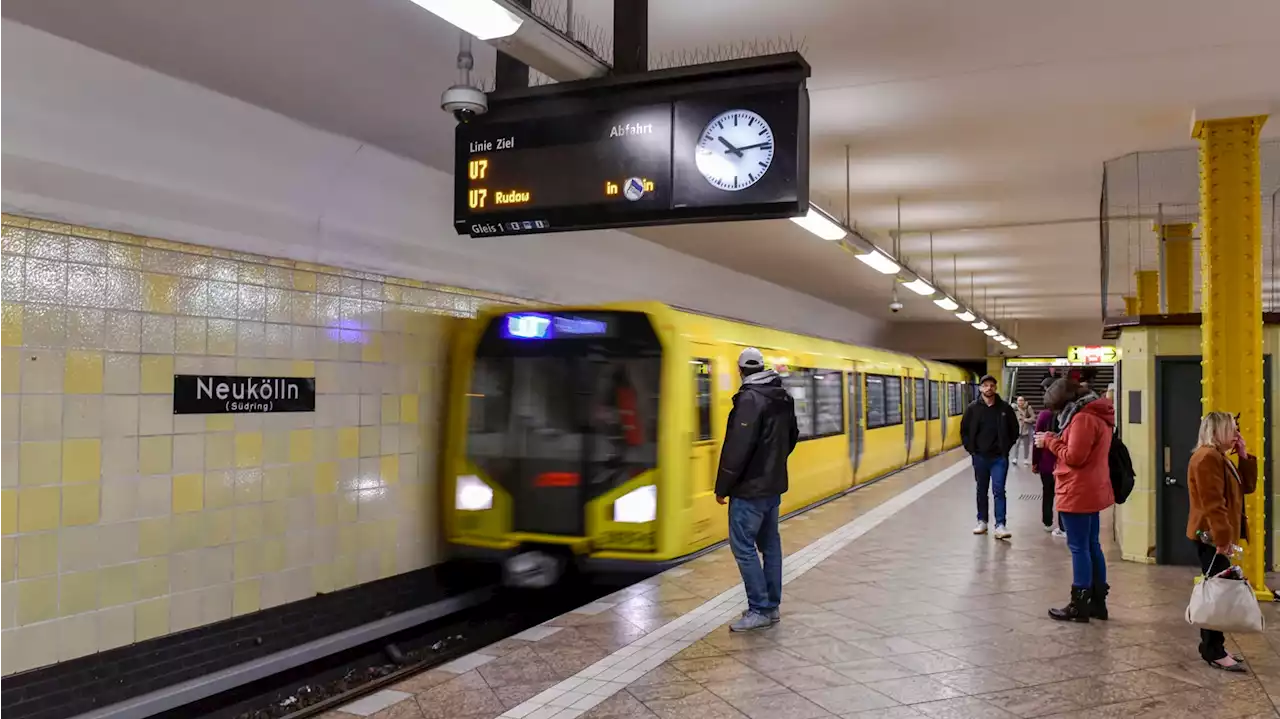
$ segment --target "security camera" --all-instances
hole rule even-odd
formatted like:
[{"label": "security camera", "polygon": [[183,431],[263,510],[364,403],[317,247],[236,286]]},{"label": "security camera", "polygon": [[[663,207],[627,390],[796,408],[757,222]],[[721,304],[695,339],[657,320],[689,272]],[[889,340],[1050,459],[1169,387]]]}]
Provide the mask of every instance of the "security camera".
[{"label": "security camera", "polygon": [[889,305],[889,309],[894,313],[901,311],[904,307],[903,303],[895,299]]},{"label": "security camera", "polygon": [[454,85],[445,90],[441,98],[441,109],[452,113],[459,122],[465,123],[477,116],[487,112],[488,107],[486,94],[478,88],[468,85]]}]

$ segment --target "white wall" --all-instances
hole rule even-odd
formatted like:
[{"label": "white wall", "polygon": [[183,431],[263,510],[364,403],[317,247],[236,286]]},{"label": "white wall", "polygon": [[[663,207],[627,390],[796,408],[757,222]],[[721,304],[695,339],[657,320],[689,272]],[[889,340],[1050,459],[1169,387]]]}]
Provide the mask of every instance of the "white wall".
[{"label": "white wall", "polygon": [[248,252],[314,262],[559,303],[585,303],[629,299],[653,299],[782,328],[873,344],[884,323],[808,296],[661,247],[625,233],[606,231],[482,240],[457,237],[452,229],[451,176],[354,140],[314,129],[278,115],[7,20],[3,21],[3,206],[5,211]]}]

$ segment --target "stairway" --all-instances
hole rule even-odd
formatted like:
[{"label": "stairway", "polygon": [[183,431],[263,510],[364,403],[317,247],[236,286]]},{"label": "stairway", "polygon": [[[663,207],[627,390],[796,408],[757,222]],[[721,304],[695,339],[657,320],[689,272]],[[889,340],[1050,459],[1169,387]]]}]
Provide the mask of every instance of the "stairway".
[{"label": "stairway", "polygon": [[[1014,368],[1012,383],[1012,391],[1007,399],[1012,403],[1019,396],[1024,396],[1035,410],[1043,409],[1043,394],[1042,383],[1049,374],[1049,368],[1037,366],[1022,366]],[[1091,366],[1056,367],[1059,377],[1065,373],[1079,371],[1090,378],[1090,388],[1100,396],[1104,394],[1108,386],[1114,382],[1115,372],[1113,365],[1089,365]]]}]

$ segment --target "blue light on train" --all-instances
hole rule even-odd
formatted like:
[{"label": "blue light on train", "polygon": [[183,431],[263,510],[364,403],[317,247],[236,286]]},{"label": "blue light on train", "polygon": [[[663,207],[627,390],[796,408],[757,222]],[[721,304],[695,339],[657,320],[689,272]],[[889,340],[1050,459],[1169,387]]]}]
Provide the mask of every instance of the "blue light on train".
[{"label": "blue light on train", "polygon": [[549,315],[535,314],[513,314],[506,317],[504,336],[511,339],[550,339],[552,335],[552,319]]},{"label": "blue light on train", "polygon": [[609,335],[609,323],[601,320],[574,316],[552,315],[537,313],[518,313],[506,315],[501,334],[504,339],[525,340],[550,340],[571,337],[604,337]]}]

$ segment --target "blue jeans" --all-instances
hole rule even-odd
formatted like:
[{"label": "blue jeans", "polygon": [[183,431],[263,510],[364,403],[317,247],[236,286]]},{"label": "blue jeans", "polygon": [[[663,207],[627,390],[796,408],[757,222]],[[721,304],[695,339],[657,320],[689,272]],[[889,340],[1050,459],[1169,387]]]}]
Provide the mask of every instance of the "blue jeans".
[{"label": "blue jeans", "polygon": [[1059,517],[1064,523],[1067,536],[1067,543],[1072,556],[1073,586],[1080,587],[1090,587],[1106,583],[1107,574],[1104,555],[1099,541],[1100,527],[1100,516],[1099,512],[1087,513],[1072,513],[1059,511]]},{"label": "blue jeans", "polygon": [[997,525],[1004,525],[1007,519],[1006,512],[1006,482],[1009,465],[1008,456],[990,457],[974,454],[972,460],[976,481],[977,519],[982,522],[988,522],[988,492],[993,488],[995,497],[995,519]]},{"label": "blue jeans", "polygon": [[781,601],[783,556],[778,526],[780,496],[752,499],[729,498],[729,534],[730,546],[740,570],[750,610],[764,614],[777,608]]}]

